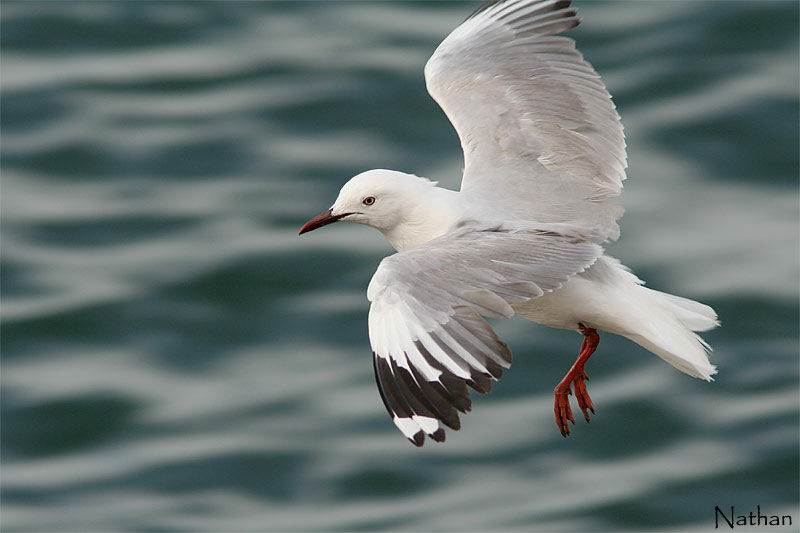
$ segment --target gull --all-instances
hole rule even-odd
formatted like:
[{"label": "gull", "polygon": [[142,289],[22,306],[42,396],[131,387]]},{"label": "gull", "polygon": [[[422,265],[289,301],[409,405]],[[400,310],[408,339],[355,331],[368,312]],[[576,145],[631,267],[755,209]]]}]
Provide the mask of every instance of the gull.
[{"label": "gull", "polygon": [[484,318],[505,319],[517,314],[538,324],[581,332],[584,340],[574,364],[554,389],[554,415],[561,434],[566,437],[575,421],[568,398],[572,393],[587,422],[596,409],[587,391],[585,365],[598,346],[598,330],[626,337],[688,375],[710,381],[717,368],[708,361],[710,346],[694,332],[710,330],[719,325],[713,308],[695,301],[650,289],[620,262],[604,253],[602,243],[619,238],[620,195],[627,165],[622,125],[610,96],[598,74],[576,49],[574,41],[559,35],[581,22],[569,0],[494,0],[481,6],[440,44],[424,67],[427,90],[455,126],[465,156],[460,192],[449,190],[416,175],[384,169],[368,170],[346,182],[331,208],[304,224],[300,235],[339,220],[364,224],[379,229],[398,252],[383,259],[366,290],[370,305],[368,323],[375,378],[386,409],[401,432],[416,446],[422,446],[426,435],[437,442],[445,441],[445,428],[460,429],[460,414],[472,409],[467,386],[484,394],[511,364],[511,353]]}]

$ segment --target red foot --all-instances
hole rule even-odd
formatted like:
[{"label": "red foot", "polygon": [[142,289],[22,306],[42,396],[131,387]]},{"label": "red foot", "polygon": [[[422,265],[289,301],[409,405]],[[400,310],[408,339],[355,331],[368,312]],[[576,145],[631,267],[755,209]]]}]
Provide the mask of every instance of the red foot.
[{"label": "red foot", "polygon": [[575,396],[579,407],[582,411],[587,422],[590,422],[591,418],[587,410],[589,410],[594,414],[595,412],[593,404],[585,384],[589,379],[584,370],[582,373],[573,380],[573,386],[575,390]]},{"label": "red foot", "polygon": [[574,424],[575,422],[569,403],[568,397],[572,392],[569,385],[572,385],[579,406],[588,422],[591,418],[588,411],[595,412],[594,407],[585,384],[588,378],[584,370],[584,364],[596,349],[599,343],[599,336],[594,328],[586,328],[583,324],[579,324],[580,330],[585,336],[579,355],[572,367],[559,384],[555,387],[554,392],[555,399],[554,410],[556,421],[562,436],[566,437],[570,432],[568,421]]},{"label": "red foot", "polygon": [[571,394],[568,388],[566,392],[554,391],[555,395],[555,399],[554,410],[556,421],[562,435],[565,437],[571,433],[567,422],[570,421],[574,424],[575,421],[569,404],[568,395]]}]

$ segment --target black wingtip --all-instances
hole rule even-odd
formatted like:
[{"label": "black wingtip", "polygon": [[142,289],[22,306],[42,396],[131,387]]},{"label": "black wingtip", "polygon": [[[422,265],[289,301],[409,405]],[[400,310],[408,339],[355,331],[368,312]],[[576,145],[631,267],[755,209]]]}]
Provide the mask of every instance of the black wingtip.
[{"label": "black wingtip", "polygon": [[446,436],[445,432],[443,428],[439,428],[438,430],[431,434],[430,435],[430,436],[434,441],[439,442],[445,442],[445,438]]},{"label": "black wingtip", "polygon": [[[468,16],[466,20],[473,18],[488,9],[500,4],[513,2],[515,0],[487,0],[479,6]],[[571,7],[572,0],[558,0],[548,7],[546,11],[556,11],[565,9]]]},{"label": "black wingtip", "polygon": [[425,436],[424,432],[420,430],[415,434],[414,434],[413,438],[408,438],[409,441],[417,447],[422,447],[424,443]]},{"label": "black wingtip", "polygon": [[[495,10],[493,16],[499,21],[516,23],[523,19],[535,20],[535,35],[551,35],[565,32],[579,25],[582,21],[577,15],[577,9],[571,7],[571,0],[532,0],[527,2],[523,0],[489,0],[477,8],[466,20],[474,18],[491,9]],[[548,18],[546,14],[554,14]],[[518,18],[513,18],[522,13]]]},{"label": "black wingtip", "polygon": [[500,3],[506,0],[488,0],[479,6],[468,16],[466,20],[468,20],[476,16],[480,13],[499,3]]},{"label": "black wingtip", "polygon": [[480,394],[487,394],[491,392],[492,388],[492,379],[491,375],[476,372],[472,372],[470,379],[466,381],[469,386]]}]

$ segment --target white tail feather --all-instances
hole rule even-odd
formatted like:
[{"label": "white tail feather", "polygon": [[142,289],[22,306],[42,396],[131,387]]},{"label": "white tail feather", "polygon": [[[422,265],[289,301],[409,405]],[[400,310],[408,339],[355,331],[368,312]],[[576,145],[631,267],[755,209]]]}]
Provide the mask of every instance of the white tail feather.
[{"label": "white tail feather", "polygon": [[716,367],[709,362],[708,355],[713,349],[698,335],[693,331],[706,331],[719,326],[716,313],[711,307],[692,300],[652,290],[638,285],[636,292],[642,306],[648,309],[644,322],[636,332],[624,335],[657,355],[682,372],[709,381],[714,380],[711,376],[717,372]]},{"label": "white tail feather", "polygon": [[665,299],[672,309],[679,321],[689,328],[693,331],[707,331],[715,328],[720,325],[716,313],[711,307],[693,300],[645,288],[649,292],[655,293],[655,296]]},{"label": "white tail feather", "polygon": [[681,371],[695,377],[711,381],[717,369],[707,359],[711,348],[695,331],[706,331],[719,325],[715,311],[710,307],[695,301],[649,289],[628,269],[614,258],[603,256],[585,271],[575,276],[557,290],[526,302],[513,304],[513,308],[527,319],[549,326],[577,330],[583,325],[623,336],[637,343]]}]

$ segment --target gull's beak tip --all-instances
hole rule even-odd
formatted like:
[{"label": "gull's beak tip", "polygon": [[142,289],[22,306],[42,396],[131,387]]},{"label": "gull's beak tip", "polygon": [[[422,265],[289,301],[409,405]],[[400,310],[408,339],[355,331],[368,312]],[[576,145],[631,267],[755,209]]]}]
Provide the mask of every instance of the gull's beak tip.
[{"label": "gull's beak tip", "polygon": [[332,208],[311,219],[303,225],[299,231],[298,236],[331,223],[335,222],[343,216],[336,216],[332,215]]}]

